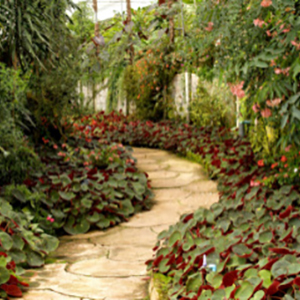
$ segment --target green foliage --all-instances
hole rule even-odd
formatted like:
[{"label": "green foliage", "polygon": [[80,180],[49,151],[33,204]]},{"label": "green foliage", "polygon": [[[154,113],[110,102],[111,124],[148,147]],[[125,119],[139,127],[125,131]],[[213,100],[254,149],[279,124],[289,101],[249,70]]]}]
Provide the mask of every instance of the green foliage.
[{"label": "green foliage", "polygon": [[30,0],[21,0],[6,1],[2,0],[0,7],[0,23],[1,27],[0,38],[0,62],[3,62],[9,66],[15,66],[19,63],[23,69],[30,69],[32,64],[44,65],[45,59],[51,58],[53,63],[56,57],[54,50],[57,40],[52,40],[52,36],[54,29],[59,27],[60,32],[64,32],[65,24],[67,17],[64,11],[70,6],[75,7],[74,3],[70,0],[55,0],[50,2],[45,0],[32,1]]},{"label": "green foliage", "polygon": [[202,82],[200,78],[197,89],[197,93],[195,97],[192,101],[190,107],[190,118],[194,125],[201,126],[228,127],[233,127],[235,118],[234,113],[234,101],[232,96],[228,88],[223,85],[219,86],[217,82]]},{"label": "green foliage", "polygon": [[[162,274],[171,280],[169,284],[168,295],[170,299],[184,298],[188,300],[205,299],[220,299],[224,297],[231,299],[261,299],[268,297],[273,300],[287,295],[295,298],[299,293],[299,276],[300,272],[299,249],[299,196],[298,173],[291,179],[290,184],[278,180],[267,182],[268,178],[276,175],[277,171],[284,167],[288,170],[299,163],[299,156],[290,148],[286,149],[286,156],[282,156],[278,166],[271,166],[265,161],[257,161],[249,142],[240,138],[233,132],[228,129],[197,128],[186,124],[173,124],[169,122],[134,121],[130,122],[118,114],[107,116],[100,114],[88,121],[80,130],[85,131],[92,121],[89,137],[128,143],[141,146],[149,146],[172,150],[183,155],[190,151],[194,160],[204,161],[210,176],[219,179],[218,184],[220,195],[220,201],[209,208],[199,208],[196,212],[183,215],[178,223],[159,234],[155,250],[155,257],[146,263],[153,272]],[[285,166],[289,157],[295,157],[293,164]],[[216,271],[211,271],[210,264],[216,264]]]},{"label": "green foliage", "polygon": [[[299,1],[244,1],[234,0],[232,1],[221,1],[217,4],[211,1],[202,1],[198,7],[195,28],[200,33],[193,38],[192,46],[197,54],[201,57],[207,53],[209,49],[215,48],[211,53],[214,58],[213,67],[217,76],[233,83],[240,82],[247,98],[243,102],[244,118],[262,121],[265,127],[273,127],[278,134],[276,144],[279,150],[290,144],[299,144],[299,120],[298,116],[299,104],[299,32],[300,28],[299,17]],[[260,138],[253,137],[253,139],[259,140]],[[265,138],[260,140],[263,144]],[[258,148],[264,147],[262,143]]]},{"label": "green foliage", "polygon": [[[87,232],[91,228],[98,228],[103,229],[118,224],[140,210],[150,208],[152,194],[147,186],[147,180],[146,175],[138,172],[129,151],[121,145],[115,145],[107,146],[96,141],[86,141],[77,138],[69,140],[69,144],[58,145],[54,144],[50,147],[49,141],[44,139],[46,145],[40,149],[41,158],[46,167],[38,173],[31,173],[29,178],[25,182],[26,186],[9,186],[3,189],[6,197],[19,210],[28,212],[34,217],[33,221],[39,225],[45,232],[60,234],[64,232],[71,234],[78,234]],[[75,134],[81,136],[81,130]]]},{"label": "green foliage", "polygon": [[156,121],[162,119],[167,119],[171,115],[174,108],[174,102],[171,98],[171,84],[175,76],[179,71],[182,60],[179,54],[174,51],[173,47],[169,45],[167,39],[163,39],[153,47],[148,47],[147,51],[139,53],[141,58],[135,63],[136,77],[138,80],[135,90],[131,93],[139,94],[133,99],[136,106],[136,111],[135,113],[137,118],[143,120],[152,120]]},{"label": "green foliage", "polygon": [[93,20],[93,12],[92,8],[88,5],[87,1],[82,1],[77,4],[77,5],[79,9],[77,10],[72,14],[71,21],[68,25],[68,26],[74,35],[79,38],[81,44],[89,41],[94,33],[94,28],[95,26]]},{"label": "green foliage", "polygon": [[37,155],[34,151],[27,146],[20,145],[17,149],[9,149],[9,152],[5,151],[0,151],[0,186],[11,183],[21,183],[25,180],[29,173],[36,171],[39,168],[41,168],[41,164]]},{"label": "green foliage", "polygon": [[33,171],[39,167],[39,159],[33,150],[24,136],[24,132],[32,125],[31,114],[25,106],[26,104],[26,82],[21,79],[19,72],[13,71],[6,68],[2,65],[0,65],[0,134],[1,138],[0,143],[0,186],[12,182],[22,182],[26,177],[29,171]]},{"label": "green foliage", "polygon": [[[2,198],[0,198],[0,238],[1,242],[0,247],[0,296],[3,298],[7,298],[8,296],[21,297],[22,293],[21,288],[29,285],[21,281],[20,275],[24,272],[23,267],[39,267],[43,265],[46,256],[57,248],[58,244],[58,240],[54,237],[44,233],[44,231],[36,224],[32,222],[33,216],[27,212],[18,212],[14,210],[10,203]],[[13,193],[15,191],[15,187],[10,187]]]}]

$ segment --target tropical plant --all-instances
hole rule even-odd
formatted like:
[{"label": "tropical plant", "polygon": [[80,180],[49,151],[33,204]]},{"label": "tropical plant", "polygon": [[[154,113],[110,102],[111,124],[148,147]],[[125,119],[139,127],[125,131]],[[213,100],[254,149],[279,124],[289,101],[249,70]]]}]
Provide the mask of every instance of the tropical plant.
[{"label": "tropical plant", "polygon": [[51,2],[43,0],[33,1],[24,0],[26,1],[15,0],[7,1],[1,0],[0,11],[0,22],[1,26],[0,39],[1,43],[0,50],[0,62],[4,62],[9,66],[14,66],[16,69],[19,63],[23,70],[31,68],[32,63],[44,66],[45,59],[51,58],[53,64],[57,56],[54,50],[54,42],[52,38],[52,31],[59,26],[62,31],[68,18],[64,11],[69,7],[75,8],[75,4],[70,0],[56,0]]},{"label": "tropical plant", "polygon": [[265,128],[275,126],[275,130],[281,128],[277,141],[278,149],[283,150],[288,144],[299,144],[299,84],[298,86],[300,68],[299,59],[299,1],[279,1],[275,0],[253,1],[246,1],[242,2],[233,0],[231,1],[203,1],[198,6],[196,26],[203,37],[194,41],[194,49],[202,55],[210,49],[214,48],[213,54],[215,62],[214,67],[217,74],[224,78],[226,82],[234,83],[234,94],[240,98],[247,97],[243,102],[245,118],[258,119],[263,123]]}]

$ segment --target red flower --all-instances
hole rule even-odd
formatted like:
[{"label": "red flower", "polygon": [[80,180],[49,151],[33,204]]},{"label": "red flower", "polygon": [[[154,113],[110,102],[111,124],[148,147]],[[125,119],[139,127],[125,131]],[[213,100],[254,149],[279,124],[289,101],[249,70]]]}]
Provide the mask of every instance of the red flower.
[{"label": "red flower", "polygon": [[283,162],[286,162],[287,160],[286,156],[283,155],[281,158],[282,163]]},{"label": "red flower", "polygon": [[264,165],[264,161],[263,160],[259,160],[257,164],[259,165],[257,166],[263,167]]},{"label": "red flower", "polygon": [[44,136],[42,139],[44,143],[45,144],[49,143],[49,139],[45,139]]},{"label": "red flower", "polygon": [[272,170],[273,169],[278,166],[278,165],[277,161],[275,164],[274,162],[271,166]]}]

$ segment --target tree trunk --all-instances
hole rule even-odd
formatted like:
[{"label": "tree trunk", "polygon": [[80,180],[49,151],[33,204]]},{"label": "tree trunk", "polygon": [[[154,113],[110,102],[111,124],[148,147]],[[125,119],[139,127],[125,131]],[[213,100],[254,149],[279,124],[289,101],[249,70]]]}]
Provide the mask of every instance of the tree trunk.
[{"label": "tree trunk", "polygon": [[[130,65],[133,65],[134,63],[134,48],[132,42],[132,34],[130,31],[129,36],[129,51],[130,61]],[[130,0],[126,0],[127,8],[127,19],[126,24],[128,24],[128,25],[132,22],[131,7],[131,2]],[[128,116],[130,112],[130,99],[126,98],[126,115]]]},{"label": "tree trunk", "polygon": [[[172,17],[169,18],[169,22],[170,38],[170,43],[173,44],[174,44],[175,40],[175,35],[174,18]],[[168,0],[168,8],[170,9],[172,8],[173,0]]]},{"label": "tree trunk", "polygon": [[[95,15],[95,37],[98,37],[99,35],[99,26],[97,12],[98,14],[98,9],[97,0],[93,0],[93,7]],[[96,44],[96,53],[98,59],[99,51],[99,46],[100,45]]]}]

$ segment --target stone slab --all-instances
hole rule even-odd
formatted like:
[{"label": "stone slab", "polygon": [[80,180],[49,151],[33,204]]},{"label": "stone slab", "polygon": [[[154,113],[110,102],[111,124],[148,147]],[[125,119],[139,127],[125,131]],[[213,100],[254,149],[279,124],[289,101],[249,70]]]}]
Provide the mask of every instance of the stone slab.
[{"label": "stone slab", "polygon": [[105,257],[101,258],[81,261],[73,264],[68,267],[67,271],[73,274],[84,275],[95,277],[120,277],[141,276],[146,276],[147,272],[145,263],[133,261],[117,261],[111,260]]},{"label": "stone slab", "polygon": [[190,192],[199,193],[217,192],[217,182],[213,181],[207,181],[199,180],[193,182],[188,185],[184,186],[183,189]]},{"label": "stone slab", "polygon": [[158,225],[169,224],[169,225],[177,222],[182,212],[181,211],[182,206],[178,202],[174,201],[175,202],[163,202],[155,204],[150,211],[140,213],[132,217],[129,223],[123,224],[120,226],[133,227],[143,227],[145,228]]},{"label": "stone slab", "polygon": [[151,180],[151,184],[153,188],[174,188],[183,187],[188,185],[195,181],[199,181],[201,180],[206,181],[206,177],[203,174],[199,173],[200,174],[194,173],[183,173],[181,174],[175,178],[173,178],[155,179]]},{"label": "stone slab", "polygon": [[162,179],[173,178],[171,179],[178,177],[180,174],[178,172],[174,172],[166,170],[162,170],[160,171],[148,171],[147,173],[149,177],[149,179],[153,180],[154,179]]},{"label": "stone slab", "polygon": [[156,241],[156,234],[151,228],[147,227],[138,228],[126,227],[129,223],[125,223],[120,226],[107,231],[105,235],[98,236],[91,239],[92,242],[100,246],[132,246],[139,245],[152,247]]},{"label": "stone slab", "polygon": [[194,193],[189,196],[186,198],[179,201],[184,207],[193,211],[193,210],[197,210],[200,207],[204,207],[208,208],[214,203],[219,201],[219,194],[217,193],[212,193],[208,192],[210,193]]},{"label": "stone slab", "polygon": [[185,189],[180,188],[160,189],[158,188],[153,190],[155,196],[155,200],[158,202],[167,201],[171,201],[183,199],[187,198],[192,192],[189,191]]},{"label": "stone slab", "polygon": [[91,243],[86,240],[74,240],[76,241],[61,240],[59,247],[55,252],[50,255],[50,257],[62,260],[69,262],[73,262],[84,259],[103,256],[107,255],[108,251],[109,250],[104,248],[100,249],[96,244]]},{"label": "stone slab", "polygon": [[112,260],[119,261],[139,261],[143,263],[148,260],[152,258],[153,252],[151,248],[152,247],[140,246],[130,246],[124,247],[121,245],[117,246],[111,247],[109,249],[108,258]]},{"label": "stone slab", "polygon": [[[143,277],[111,278],[96,278],[88,276],[73,274],[66,271],[66,265],[62,264],[52,264],[45,266],[42,272],[36,271],[36,275],[30,279],[35,282],[34,283],[35,290],[50,290],[56,293],[67,295],[71,297],[75,297],[93,299],[118,300],[137,300],[142,299],[146,296],[145,285],[145,281]],[[27,295],[28,299],[30,299],[30,291]]]},{"label": "stone slab", "polygon": [[[33,290],[28,293],[24,293],[23,297],[17,299],[24,300],[79,300],[79,298],[77,297],[72,297],[65,295],[46,290]],[[105,298],[99,298],[96,300],[102,300]],[[85,300],[89,300],[91,299],[87,299]]]}]

